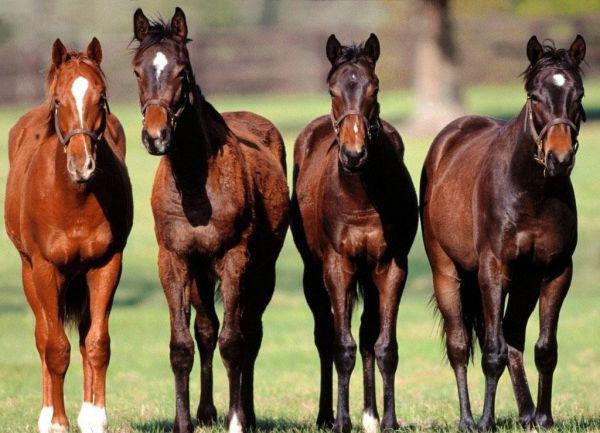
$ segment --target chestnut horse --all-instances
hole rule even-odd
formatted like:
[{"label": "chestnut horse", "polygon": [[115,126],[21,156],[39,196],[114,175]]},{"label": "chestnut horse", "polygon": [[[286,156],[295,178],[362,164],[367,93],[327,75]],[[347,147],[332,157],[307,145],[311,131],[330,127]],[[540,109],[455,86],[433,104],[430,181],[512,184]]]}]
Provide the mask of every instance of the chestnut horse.
[{"label": "chestnut horse", "polygon": [[[394,377],[398,362],[396,331],[397,312],[407,275],[407,257],[415,236],[418,220],[417,197],[410,176],[403,162],[404,145],[395,128],[380,118],[377,97],[379,85],[374,69],[381,50],[376,35],[372,34],[362,45],[342,46],[333,34],[327,40],[326,53],[332,67],[327,78],[332,101],[331,114],[317,118],[305,127],[297,138],[294,151],[294,187],[292,201],[292,230],[295,242],[304,262],[304,292],[315,321],[314,336],[321,363],[321,387],[317,426],[322,427],[334,426],[335,430],[346,433],[352,428],[349,413],[349,379],[355,363],[356,344],[351,332],[351,315],[358,288],[365,299],[360,329],[360,352],[363,359],[364,397],[363,428],[370,433],[377,431],[380,425],[376,401],[374,365],[376,361],[383,378],[384,410],[381,429],[397,428],[394,395]],[[336,419],[334,424],[332,405],[332,365],[334,361],[338,375],[338,399]]]},{"label": "chestnut horse", "polygon": [[[474,429],[467,387],[467,364],[476,337],[482,347],[482,367],[486,378],[484,410],[479,429],[486,430],[495,427],[494,400],[498,381],[507,363],[511,377],[522,425],[552,426],[551,400],[552,378],[557,362],[557,327],[559,312],[571,281],[572,259],[577,237],[576,204],[569,175],[574,165],[579,124],[586,119],[581,102],[584,92],[579,66],[585,55],[585,41],[578,35],[569,50],[542,46],[534,36],[528,41],[527,54],[530,64],[524,73],[527,101],[518,116],[507,122],[480,116],[468,116],[453,121],[435,138],[425,162],[421,183],[422,226],[425,245],[433,273],[434,292],[444,323],[448,358],[456,376],[460,405],[460,430]],[[540,332],[535,348],[535,361],[539,374],[537,410],[534,406],[526,379],[523,361],[526,324],[539,298]]]},{"label": "chestnut horse", "polygon": [[78,419],[79,428],[85,433],[106,432],[105,382],[110,353],[108,322],[113,297],[121,275],[122,255],[132,223],[133,209],[131,187],[125,163],[125,137],[118,119],[109,112],[106,100],[106,82],[100,67],[102,56],[100,43],[94,37],[84,53],[68,52],[59,39],[55,41],[52,51],[52,62],[47,79],[48,102],[22,116],[9,133],[9,152],[10,168],[6,190],[5,213],[6,230],[21,257],[24,292],[35,316],[35,337],[42,364],[43,390],[43,406],[38,423],[40,433],[66,432],[69,425],[64,406],[63,384],[70,358],[70,345],[64,330],[65,323],[71,321],[78,325],[80,350],[84,367],[83,404]]},{"label": "chestnut horse", "polygon": [[[281,249],[287,229],[289,201],[286,175],[284,143],[278,130],[268,120],[249,112],[218,113],[205,99],[195,81],[186,47],[188,30],[184,13],[178,7],[170,23],[150,22],[139,8],[134,14],[134,35],[139,43],[133,61],[143,116],[142,140],[149,153],[162,156],[155,178],[152,196],[152,206],[159,249],[159,275],[168,303],[171,320],[170,358],[176,386],[176,414],[174,430],[181,433],[192,432],[189,404],[189,376],[194,357],[194,343],[189,329],[191,305],[196,309],[195,334],[201,358],[201,393],[197,416],[200,423],[211,424],[217,419],[213,400],[212,358],[217,341],[228,375],[230,400],[227,420],[230,432],[238,433],[256,426],[253,398],[254,365],[262,341],[262,315],[273,294],[275,283],[275,263]],[[224,309],[223,327],[217,339],[219,325],[214,304],[215,280],[219,280]]]}]

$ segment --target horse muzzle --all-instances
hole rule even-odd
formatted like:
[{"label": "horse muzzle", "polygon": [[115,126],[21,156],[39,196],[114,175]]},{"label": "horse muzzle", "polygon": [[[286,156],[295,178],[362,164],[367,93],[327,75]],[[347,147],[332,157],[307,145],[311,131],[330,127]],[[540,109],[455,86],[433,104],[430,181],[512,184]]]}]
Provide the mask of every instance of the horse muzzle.
[{"label": "horse muzzle", "polygon": [[559,154],[553,150],[549,150],[546,156],[546,160],[545,164],[548,177],[566,176],[570,175],[575,163],[575,152],[572,150]]},{"label": "horse muzzle", "polygon": [[366,146],[361,147],[358,151],[354,152],[353,151],[349,151],[346,147],[342,145],[340,150],[339,157],[340,162],[344,170],[351,173],[358,173],[362,171],[367,163],[368,155],[367,151]]},{"label": "horse muzzle", "polygon": [[147,150],[151,155],[163,155],[167,153],[170,147],[171,143],[171,127],[164,127],[156,134],[151,134],[145,127],[142,131],[142,142]]}]

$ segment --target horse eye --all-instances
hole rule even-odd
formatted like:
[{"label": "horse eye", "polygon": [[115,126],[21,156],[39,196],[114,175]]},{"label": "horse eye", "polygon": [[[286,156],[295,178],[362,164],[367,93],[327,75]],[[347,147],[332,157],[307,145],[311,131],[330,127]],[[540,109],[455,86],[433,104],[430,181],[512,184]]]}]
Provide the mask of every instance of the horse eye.
[{"label": "horse eye", "polygon": [[60,105],[60,101],[57,99],[55,99],[54,102],[55,106],[59,107],[58,106]]},{"label": "horse eye", "polygon": [[136,78],[139,79],[140,79],[140,74],[135,70],[133,71]]},{"label": "horse eye", "polygon": [[178,77],[181,78],[186,78],[187,76],[187,71],[184,69],[178,73]]}]

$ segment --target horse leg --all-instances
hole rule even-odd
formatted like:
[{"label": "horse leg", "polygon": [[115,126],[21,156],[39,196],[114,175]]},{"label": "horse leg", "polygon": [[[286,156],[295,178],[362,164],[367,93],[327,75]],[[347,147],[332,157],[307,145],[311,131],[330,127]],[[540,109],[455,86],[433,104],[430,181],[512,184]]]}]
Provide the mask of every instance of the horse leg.
[{"label": "horse leg", "polygon": [[[84,400],[78,420],[78,424],[82,433],[106,433],[108,426],[105,405],[106,383],[106,373],[110,359],[109,316],[115,291],[119,282],[122,268],[122,253],[116,253],[106,263],[99,267],[90,269],[86,276],[89,293],[89,326],[84,338],[85,351],[84,362],[84,373],[86,369],[91,370],[91,396],[84,392]],[[85,331],[85,315],[81,330]],[[85,383],[90,378],[84,378],[84,387],[89,385]]]},{"label": "horse leg", "polygon": [[505,315],[503,321],[503,328],[506,341],[508,348],[508,365],[514,392],[517,403],[521,425],[525,428],[532,427],[535,415],[535,409],[529,387],[523,362],[523,355],[525,340],[526,326],[529,318],[535,307],[537,300],[537,292],[527,287],[519,287],[514,289],[509,296]]},{"label": "horse leg", "polygon": [[[60,317],[59,292],[65,281],[64,277],[60,273],[52,264],[40,257],[33,257],[31,280],[35,288],[35,294],[41,308],[45,321],[44,331],[46,335],[45,349],[43,353],[50,384],[43,387],[50,390],[51,404],[45,407],[51,407],[52,415],[49,429],[50,433],[66,433],[69,427],[69,423],[65,412],[63,388],[65,375],[70,361],[70,345]],[[41,414],[47,417],[50,411],[49,409],[46,414]],[[36,323],[36,334],[39,329]]]},{"label": "horse leg", "polygon": [[229,433],[240,433],[245,431],[247,425],[241,396],[242,366],[246,355],[244,342],[241,329],[241,323],[243,306],[241,300],[242,287],[248,262],[246,247],[241,245],[228,251],[223,259],[223,265],[221,279],[221,289],[224,311],[222,328],[218,338],[219,349],[226,369],[229,383],[229,409],[227,419]]},{"label": "horse leg", "polygon": [[254,408],[253,393],[254,374],[255,362],[259,352],[263,337],[262,316],[273,295],[275,284],[275,263],[270,265],[266,265],[262,272],[258,271],[252,273],[246,289],[249,296],[244,299],[244,309],[242,315],[242,332],[246,351],[245,358],[242,370],[242,401],[245,415],[248,427],[252,429],[256,428],[256,417]]},{"label": "horse leg", "polygon": [[398,348],[396,334],[396,324],[399,304],[406,280],[407,272],[407,265],[406,258],[391,260],[387,263],[378,263],[372,274],[373,281],[379,292],[379,321],[380,325],[379,334],[374,348],[378,366],[383,380],[383,397],[384,409],[381,425],[382,430],[391,429],[398,429],[398,425],[395,408],[395,392],[394,381],[398,363]]},{"label": "horse leg", "polygon": [[485,377],[485,396],[483,414],[479,424],[479,429],[485,431],[495,429],[495,396],[499,379],[507,363],[508,353],[507,347],[502,330],[502,314],[505,295],[507,271],[501,262],[489,252],[487,255],[483,256],[479,264],[478,278],[481,294],[485,332],[482,362],[482,367]]},{"label": "horse leg", "polygon": [[51,380],[45,359],[45,355],[47,340],[47,329],[41,305],[37,296],[32,274],[32,267],[28,260],[22,255],[22,278],[24,290],[28,302],[31,307],[35,317],[35,331],[36,345],[40,358],[42,366],[42,386],[43,397],[42,408],[38,420],[38,429],[40,433],[49,433],[53,414],[51,387]]},{"label": "horse leg", "polygon": [[82,359],[83,375],[83,403],[78,418],[78,425],[83,433],[88,433],[92,427],[88,425],[89,420],[94,416],[93,401],[93,371],[87,355],[87,351],[85,345],[85,339],[88,334],[91,320],[88,307],[85,312],[78,325],[79,341],[79,348]]},{"label": "horse leg", "polygon": [[201,387],[200,400],[197,412],[197,416],[198,422],[202,425],[213,425],[217,419],[217,413],[213,398],[213,357],[217,341],[219,326],[219,321],[215,311],[214,300],[214,288],[215,284],[213,279],[206,276],[195,276],[195,283],[196,288],[192,297],[192,303],[196,309],[195,326],[195,336],[200,354],[201,368]]},{"label": "horse leg", "polygon": [[171,327],[170,346],[170,363],[175,378],[176,412],[174,427],[174,433],[191,433],[193,429],[190,413],[189,400],[189,376],[194,362],[194,341],[190,333],[191,281],[188,262],[183,258],[167,250],[163,247],[159,247],[159,276],[168,303]]},{"label": "horse leg", "polygon": [[356,356],[356,344],[351,332],[351,318],[353,299],[353,288],[356,270],[354,264],[347,258],[330,249],[325,255],[323,272],[325,285],[329,294],[333,311],[334,333],[334,360],[338,377],[338,398],[336,418],[333,429],[339,433],[349,433],[352,427],[349,414],[349,387],[350,377],[355,364]]},{"label": "horse leg", "polygon": [[551,407],[552,385],[553,375],[557,362],[558,353],[557,336],[557,329],[560,310],[569,288],[572,276],[572,263],[570,262],[558,276],[543,282],[540,293],[540,332],[538,340],[535,346],[535,362],[539,374],[537,407],[535,421],[537,425],[543,428],[550,428],[553,424]]},{"label": "horse leg", "polygon": [[367,433],[374,433],[379,431],[380,423],[377,407],[376,395],[375,372],[375,344],[378,337],[380,325],[379,310],[379,303],[377,290],[370,278],[365,278],[361,283],[363,287],[364,307],[361,319],[359,335],[359,348],[363,363],[364,409],[363,407],[362,424],[363,430]]},{"label": "horse leg", "polygon": [[318,428],[331,428],[334,422],[332,389],[333,385],[333,344],[334,340],[333,319],[330,300],[323,283],[323,275],[320,266],[312,264],[305,264],[303,282],[305,297],[313,315],[314,321],[314,340],[319,354],[321,379],[320,384],[319,410],[316,423]]}]

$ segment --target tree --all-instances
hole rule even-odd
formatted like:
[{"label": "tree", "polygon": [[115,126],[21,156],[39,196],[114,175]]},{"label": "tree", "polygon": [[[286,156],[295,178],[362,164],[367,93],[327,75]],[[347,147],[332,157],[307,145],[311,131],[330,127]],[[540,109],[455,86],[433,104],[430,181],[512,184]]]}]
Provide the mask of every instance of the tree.
[{"label": "tree", "polygon": [[409,123],[409,127],[418,131],[427,132],[440,129],[450,121],[463,114],[464,110],[457,75],[457,56],[450,13],[450,0],[420,0],[419,31],[415,54],[414,85],[416,101],[415,113]]}]

